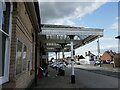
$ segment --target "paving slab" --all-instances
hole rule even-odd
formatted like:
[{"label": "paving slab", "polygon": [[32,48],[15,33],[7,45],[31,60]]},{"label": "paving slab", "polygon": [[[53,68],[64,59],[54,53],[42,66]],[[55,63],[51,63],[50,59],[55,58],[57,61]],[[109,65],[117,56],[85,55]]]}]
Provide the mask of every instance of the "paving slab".
[{"label": "paving slab", "polygon": [[80,84],[71,84],[71,83],[70,79],[71,80],[70,76],[72,76],[67,73],[68,72],[69,72],[66,67],[65,76],[59,76],[55,75],[57,74],[57,71],[55,69],[49,68],[48,71],[49,72],[48,77],[46,77],[38,78],[38,82],[37,86],[33,86],[32,88],[82,88],[84,87]]}]

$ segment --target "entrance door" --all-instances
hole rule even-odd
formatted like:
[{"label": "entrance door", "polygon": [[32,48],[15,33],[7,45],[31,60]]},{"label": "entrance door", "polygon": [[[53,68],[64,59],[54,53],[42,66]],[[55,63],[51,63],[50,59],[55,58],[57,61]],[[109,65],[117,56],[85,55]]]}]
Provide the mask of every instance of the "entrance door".
[{"label": "entrance door", "polygon": [[10,61],[9,63],[10,59],[10,47],[11,33],[11,23],[12,19],[10,18],[12,18],[11,11],[12,11],[11,7],[11,3],[7,2],[8,3],[2,2],[0,0],[0,85],[8,81],[9,75],[9,65]]}]

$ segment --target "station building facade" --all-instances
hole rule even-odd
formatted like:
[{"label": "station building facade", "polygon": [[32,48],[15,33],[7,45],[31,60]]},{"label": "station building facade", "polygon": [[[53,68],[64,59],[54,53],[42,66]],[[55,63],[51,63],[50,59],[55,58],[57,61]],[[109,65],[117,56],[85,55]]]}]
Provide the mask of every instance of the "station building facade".
[{"label": "station building facade", "polygon": [[[39,31],[40,25],[39,21],[40,17],[38,5],[38,3],[28,2],[0,2],[0,51],[0,56],[3,56],[1,57],[0,58],[0,86],[1,84],[3,88],[24,88],[28,87],[33,81],[34,79],[35,67],[34,69],[35,59],[35,37],[35,31],[37,30]],[[38,46],[38,52],[40,52],[40,48]],[[37,67],[38,65],[39,67],[39,62],[38,63]],[[39,59],[39,57],[37,58]]]}]

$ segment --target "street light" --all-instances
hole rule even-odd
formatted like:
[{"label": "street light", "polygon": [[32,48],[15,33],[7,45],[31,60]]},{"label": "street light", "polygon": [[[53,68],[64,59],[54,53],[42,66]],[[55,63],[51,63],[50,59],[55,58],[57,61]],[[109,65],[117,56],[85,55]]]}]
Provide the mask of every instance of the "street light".
[{"label": "street light", "polygon": [[74,84],[75,83],[75,79],[74,66],[74,58],[73,51],[74,53],[73,46],[73,40],[75,35],[68,35],[71,41],[71,66],[72,72],[71,79],[71,83]]}]

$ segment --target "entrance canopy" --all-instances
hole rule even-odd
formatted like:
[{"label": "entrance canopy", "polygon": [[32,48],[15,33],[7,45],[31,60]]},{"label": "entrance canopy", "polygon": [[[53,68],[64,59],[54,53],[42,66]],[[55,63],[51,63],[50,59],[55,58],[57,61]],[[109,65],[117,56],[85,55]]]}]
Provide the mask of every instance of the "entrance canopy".
[{"label": "entrance canopy", "polygon": [[43,44],[43,45],[46,50],[46,51],[51,52],[58,51],[58,48],[61,48],[61,44],[60,46],[61,43],[66,43],[65,48],[64,48],[66,52],[69,52],[70,50],[70,41],[71,41],[69,37],[67,36],[70,35],[75,35],[74,40],[73,38],[74,46],[73,44],[74,49],[75,49],[86,44],[91,42],[98,38],[103,36],[103,29],[88,28],[82,27],[77,27],[62,25],[48,25],[42,24],[41,27],[42,31],[39,35],[40,39]]}]

